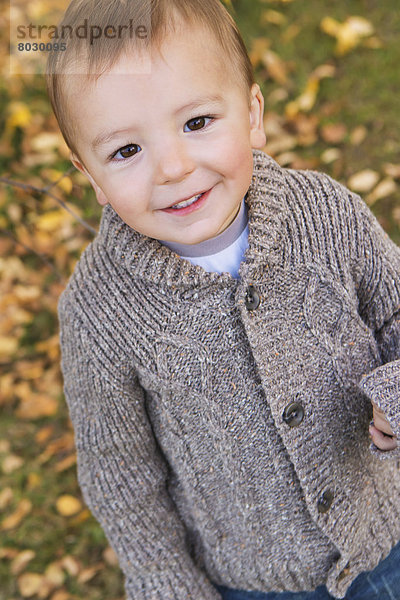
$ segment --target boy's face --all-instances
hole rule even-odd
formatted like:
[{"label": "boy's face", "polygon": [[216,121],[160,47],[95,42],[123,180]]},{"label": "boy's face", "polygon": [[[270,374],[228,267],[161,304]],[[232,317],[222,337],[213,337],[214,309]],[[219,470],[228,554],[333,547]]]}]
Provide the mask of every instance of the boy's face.
[{"label": "boy's face", "polygon": [[247,91],[240,76],[236,75],[218,44],[208,32],[190,28],[170,35],[151,59],[150,74],[122,75],[116,72],[133,61],[141,61],[140,56],[132,55],[121,60],[116,67],[102,76],[79,95],[73,94],[71,113],[76,122],[75,127],[80,136],[77,147],[84,165],[75,157],[73,163],[88,175],[101,205],[109,203],[124,221],[135,230],[151,238],[193,245],[219,234],[232,222],[249,187],[253,171],[252,148],[262,148],[265,143],[263,124],[263,100],[258,85]]}]

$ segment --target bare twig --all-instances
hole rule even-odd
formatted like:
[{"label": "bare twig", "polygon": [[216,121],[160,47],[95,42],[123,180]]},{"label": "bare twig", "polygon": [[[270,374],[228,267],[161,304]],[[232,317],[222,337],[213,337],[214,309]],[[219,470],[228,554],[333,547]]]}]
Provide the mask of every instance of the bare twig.
[{"label": "bare twig", "polygon": [[[88,223],[71,210],[66,203],[55,195],[49,190],[53,187],[53,183],[49,186],[43,188],[39,188],[30,184],[21,183],[4,177],[0,177],[0,182],[26,191],[32,192],[43,195],[47,195],[53,199],[65,210],[70,214],[84,227],[93,234],[96,235],[97,231]],[[63,177],[66,175],[65,173]]]}]

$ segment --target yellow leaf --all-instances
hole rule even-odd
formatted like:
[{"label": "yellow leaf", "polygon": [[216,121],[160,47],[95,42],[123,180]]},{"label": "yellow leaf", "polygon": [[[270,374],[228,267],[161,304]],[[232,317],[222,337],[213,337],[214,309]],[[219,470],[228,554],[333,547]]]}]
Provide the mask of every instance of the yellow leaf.
[{"label": "yellow leaf", "polygon": [[265,11],[264,11],[261,18],[263,23],[269,23],[278,25],[282,25],[286,23],[287,19],[283,14],[277,11],[270,9]]},{"label": "yellow leaf", "polygon": [[28,396],[20,398],[20,402],[18,407],[15,412],[15,414],[18,418],[27,420],[53,416],[58,412],[58,399],[46,394],[40,394],[32,392]]},{"label": "yellow leaf", "polygon": [[[65,222],[71,220],[67,212],[63,210],[55,210],[47,212],[39,217],[36,222],[36,225],[39,230],[50,233],[53,233],[61,229],[65,223]],[[71,190],[72,188],[72,181],[71,183]]]},{"label": "yellow leaf", "polygon": [[35,556],[35,552],[31,550],[24,550],[19,553],[13,560],[11,564],[11,572],[13,575],[17,575],[23,571],[29,563]]},{"label": "yellow leaf", "polygon": [[28,597],[32,596],[36,594],[40,591],[44,579],[42,575],[35,573],[25,573],[18,578],[18,586],[20,594],[24,597]]},{"label": "yellow leaf", "polygon": [[17,285],[14,289],[15,294],[18,300],[23,303],[29,303],[38,299],[41,297],[41,290],[39,286],[31,286]]},{"label": "yellow leaf", "polygon": [[12,337],[8,337],[0,336],[0,357],[8,359],[17,351],[18,347],[18,340]]},{"label": "yellow leaf", "polygon": [[347,184],[350,189],[356,192],[361,193],[369,192],[378,182],[380,177],[379,173],[370,169],[365,169],[351,176],[348,181]]},{"label": "yellow leaf", "polygon": [[381,181],[371,193],[365,199],[368,205],[372,205],[377,201],[387,197],[391,195],[397,191],[398,187],[395,182],[392,178],[386,178]]},{"label": "yellow leaf", "polygon": [[58,587],[62,586],[65,580],[65,574],[59,563],[51,563],[46,569],[44,574],[46,581],[54,587]]},{"label": "yellow leaf", "polygon": [[305,89],[299,97],[293,101],[288,103],[285,108],[286,116],[290,119],[294,118],[302,111],[306,112],[310,111],[313,107],[316,101],[318,94],[320,86],[320,82],[319,77],[311,76],[308,81]]},{"label": "yellow leaf", "polygon": [[32,508],[32,504],[29,499],[24,499],[19,502],[16,510],[10,515],[2,521],[1,526],[1,530],[6,530],[13,529],[18,526],[25,516],[31,512]]},{"label": "yellow leaf", "polygon": [[281,85],[286,85],[288,78],[288,71],[286,63],[274,52],[268,49],[263,53],[262,60],[272,78]]},{"label": "yellow leaf", "polygon": [[14,101],[10,104],[8,108],[9,115],[6,121],[6,130],[11,132],[17,127],[24,128],[31,123],[32,116],[31,111],[27,105],[21,102]]},{"label": "yellow leaf", "polygon": [[336,38],[337,42],[335,51],[337,55],[341,56],[346,54],[356,47],[366,38],[370,36],[374,33],[374,27],[367,19],[357,16],[350,16],[342,23],[341,23],[330,17],[325,17],[321,22],[320,26],[323,32]]},{"label": "yellow leaf", "polygon": [[263,37],[253,39],[249,55],[252,65],[255,67],[261,62],[264,54],[270,45],[270,41],[264,37]]},{"label": "yellow leaf", "polygon": [[80,500],[70,495],[62,495],[57,499],[56,506],[57,510],[61,515],[66,517],[75,515],[81,510],[82,506]]},{"label": "yellow leaf", "polygon": [[0,510],[4,510],[11,502],[13,498],[13,493],[12,488],[8,487],[3,489],[0,492]]},{"label": "yellow leaf", "polygon": [[21,457],[14,455],[11,454],[4,459],[2,463],[2,467],[3,473],[8,474],[10,474],[17,470],[21,468],[24,463],[23,459]]}]

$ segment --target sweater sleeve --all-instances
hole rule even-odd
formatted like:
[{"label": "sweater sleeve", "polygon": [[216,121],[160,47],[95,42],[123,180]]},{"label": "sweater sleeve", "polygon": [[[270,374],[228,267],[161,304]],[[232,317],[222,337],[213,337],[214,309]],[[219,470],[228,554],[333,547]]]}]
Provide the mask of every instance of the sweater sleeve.
[{"label": "sweater sleeve", "polygon": [[[356,255],[354,266],[358,288],[360,314],[369,327],[373,330],[380,352],[382,364],[362,378],[359,384],[364,394],[384,412],[396,436],[400,439],[400,248],[393,243],[367,207],[359,198],[355,196],[354,200],[359,216],[358,226],[359,238],[356,244]],[[400,458],[400,445],[393,451],[383,452],[371,444],[371,450],[382,458]]]},{"label": "sweater sleeve", "polygon": [[85,501],[104,530],[110,543],[118,555],[120,566],[124,573],[127,600],[219,600],[220,595],[203,572],[193,562],[185,546],[185,529],[167,489],[168,467],[154,437],[145,407],[145,392],[138,382],[134,373],[113,374],[101,364],[101,355],[96,348],[96,342],[63,307],[59,309],[61,328],[62,364],[65,394],[74,428],[78,462],[78,478]]}]

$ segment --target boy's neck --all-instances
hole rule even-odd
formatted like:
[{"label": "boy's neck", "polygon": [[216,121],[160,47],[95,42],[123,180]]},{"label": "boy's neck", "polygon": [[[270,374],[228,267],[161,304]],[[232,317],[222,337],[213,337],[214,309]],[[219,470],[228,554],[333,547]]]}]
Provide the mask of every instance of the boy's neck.
[{"label": "boy's neck", "polygon": [[231,224],[221,233],[214,237],[197,244],[183,244],[160,240],[158,241],[180,256],[184,256],[190,258],[213,255],[223,250],[231,245],[239,238],[246,226],[248,221],[247,212],[247,208],[244,200],[243,200],[237,215]]}]

